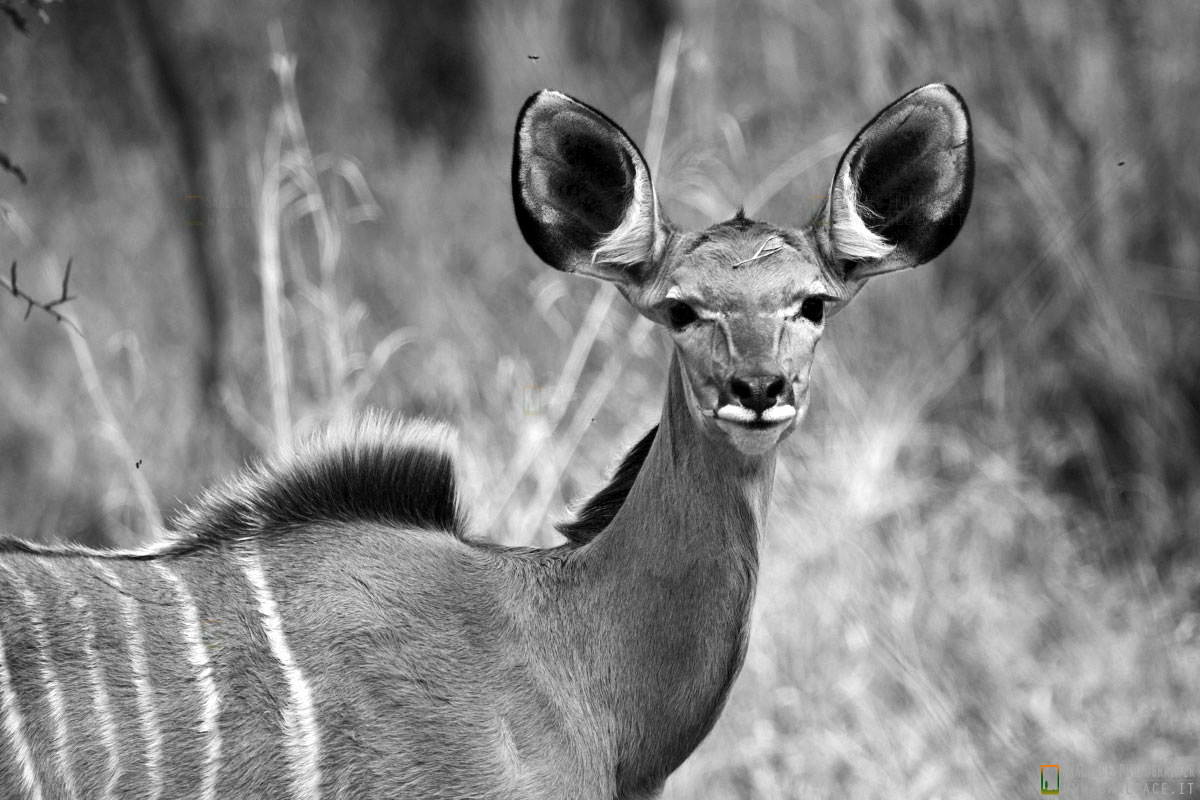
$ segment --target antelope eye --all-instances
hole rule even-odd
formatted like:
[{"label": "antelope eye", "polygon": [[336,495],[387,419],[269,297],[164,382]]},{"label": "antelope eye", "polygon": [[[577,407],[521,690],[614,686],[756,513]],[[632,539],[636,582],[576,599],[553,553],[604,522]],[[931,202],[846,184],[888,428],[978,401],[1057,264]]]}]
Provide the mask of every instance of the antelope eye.
[{"label": "antelope eye", "polygon": [[815,324],[819,324],[823,322],[825,313],[825,299],[817,297],[809,297],[802,302],[798,315]]},{"label": "antelope eye", "polygon": [[669,302],[666,309],[666,315],[670,326],[674,329],[681,329],[694,322],[698,319],[698,315],[692,307],[686,303],[681,301],[674,300]]}]

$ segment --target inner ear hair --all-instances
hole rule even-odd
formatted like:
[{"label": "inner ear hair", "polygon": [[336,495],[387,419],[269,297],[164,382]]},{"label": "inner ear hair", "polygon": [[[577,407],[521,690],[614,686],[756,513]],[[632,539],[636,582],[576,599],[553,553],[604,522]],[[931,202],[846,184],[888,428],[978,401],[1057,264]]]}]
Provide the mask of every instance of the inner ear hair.
[{"label": "inner ear hair", "polygon": [[931,84],[915,89],[884,109],[858,133],[839,161],[829,195],[821,239],[830,260],[846,265],[847,277],[861,278],[916,266],[936,257],[957,236],[969,205],[974,171],[969,117],[964,101],[953,88],[943,84]]},{"label": "inner ear hair", "polygon": [[530,97],[518,118],[514,147],[513,176],[514,203],[521,232],[539,257],[555,268],[622,284],[639,284],[645,277],[644,265],[658,261],[665,247],[665,231],[646,162],[628,135],[601,111],[559,92],[546,90]]},{"label": "inner ear hair", "polygon": [[851,168],[842,171],[840,191],[844,202],[834,204],[831,210],[830,223],[831,255],[838,261],[863,261],[883,259],[893,253],[896,246],[869,228],[868,221],[880,220],[880,215],[858,200],[859,193]]},{"label": "inner ear hair", "polygon": [[591,268],[610,266],[630,268],[637,267],[661,257],[665,239],[659,207],[648,180],[634,180],[632,201],[628,206],[619,225],[599,240],[591,254]]}]

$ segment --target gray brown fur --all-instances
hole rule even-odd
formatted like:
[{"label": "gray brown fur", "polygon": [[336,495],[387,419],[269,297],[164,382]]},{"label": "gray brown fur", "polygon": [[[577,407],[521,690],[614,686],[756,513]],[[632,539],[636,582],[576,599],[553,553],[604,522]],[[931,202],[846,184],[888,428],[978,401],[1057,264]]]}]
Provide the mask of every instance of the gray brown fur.
[{"label": "gray brown fur", "polygon": [[[278,716],[283,681],[259,623],[252,592],[236,561],[250,539],[259,545],[292,649],[314,690],[320,728],[322,797],[615,797],[617,777],[615,719],[599,712],[598,687],[581,680],[595,646],[567,620],[599,617],[598,598],[564,590],[585,561],[572,556],[575,547],[509,553],[463,540],[458,517],[440,517],[452,525],[418,527],[396,515],[392,492],[403,492],[406,465],[439,465],[449,454],[427,448],[381,447],[381,442],[411,440],[402,423],[377,420],[323,439],[327,447],[257,466],[185,515],[186,526],[164,545],[146,553],[118,555],[69,549],[36,552],[18,540],[0,540],[0,632],[46,798],[68,796],[54,759],[53,727],[38,666],[47,657],[57,668],[72,733],[67,750],[80,797],[101,797],[111,777],[104,767],[116,758],[118,797],[148,797],[147,738],[138,721],[127,624],[119,610],[122,595],[136,600],[162,740],[162,798],[196,798],[203,766],[202,701],[180,629],[181,599],[160,569],[169,569],[186,584],[212,637],[210,656],[221,700],[222,759],[217,797],[291,797]],[[320,473],[334,487],[352,478],[375,480],[374,493],[358,495],[357,520],[331,499],[324,519],[311,496],[303,514],[282,513],[297,485]],[[90,731],[99,730],[83,647],[90,631],[109,690],[117,737],[115,758]],[[30,587],[51,642],[45,653],[29,629],[30,611],[7,576],[15,574]],[[24,796],[9,741],[0,750],[0,797]],[[607,734],[612,762],[608,768],[585,757]],[[450,507],[440,497],[431,509],[413,510],[413,519],[427,522]],[[531,655],[542,650],[556,658],[541,661]],[[586,685],[589,701],[572,696]],[[533,613],[540,606],[553,620]],[[632,490],[625,475],[621,492]]]},{"label": "gray brown fur", "polygon": [[[847,263],[835,228],[785,229],[739,217],[695,235],[676,230],[661,214],[645,162],[628,137],[604,115],[562,94],[543,91],[529,100],[518,119],[513,173],[518,222],[530,245],[552,266],[614,282],[641,314],[668,325],[674,348],[659,425],[632,450],[613,478],[564,529],[569,543],[542,551],[473,542],[461,514],[444,430],[375,416],[325,435],[293,455],[269,461],[204,497],[165,541],[140,552],[110,553],[0,541],[0,797],[73,797],[266,799],[375,798],[382,800],[643,800],[653,797],[715,724],[745,656],[758,562],[779,441],[797,428],[807,409],[811,363],[825,317],[792,312],[818,301],[836,311],[873,275],[917,265],[945,247],[957,232],[970,192],[969,124],[960,98],[948,87],[933,84],[906,95],[856,138],[834,181],[838,187],[891,170],[931,196],[909,193],[900,219],[853,207],[855,192],[833,193],[838,219],[905,233],[878,263]],[[748,386],[777,377],[772,401],[740,404]],[[885,181],[866,186],[879,208],[891,208]],[[922,109],[915,125],[900,123],[907,103]],[[913,147],[890,147],[898,129]]]}]

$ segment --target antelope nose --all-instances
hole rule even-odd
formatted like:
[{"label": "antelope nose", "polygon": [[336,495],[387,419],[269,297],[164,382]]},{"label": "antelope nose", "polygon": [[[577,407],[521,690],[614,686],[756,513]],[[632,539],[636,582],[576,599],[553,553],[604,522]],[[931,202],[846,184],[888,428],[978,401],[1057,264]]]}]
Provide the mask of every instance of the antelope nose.
[{"label": "antelope nose", "polygon": [[745,408],[760,413],[776,405],[776,401],[784,392],[788,384],[783,375],[760,375],[758,376],[734,376],[730,382],[730,388],[733,394]]}]

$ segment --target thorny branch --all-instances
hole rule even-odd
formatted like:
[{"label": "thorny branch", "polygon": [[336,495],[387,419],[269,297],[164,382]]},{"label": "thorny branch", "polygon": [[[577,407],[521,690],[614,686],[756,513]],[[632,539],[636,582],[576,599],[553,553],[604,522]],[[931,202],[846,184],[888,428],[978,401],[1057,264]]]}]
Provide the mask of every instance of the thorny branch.
[{"label": "thorny branch", "polygon": [[[0,0],[0,13],[7,17],[14,28],[23,35],[30,35],[27,13],[34,12],[45,23],[49,23],[49,16],[44,7],[54,0],[24,0],[23,4],[15,0]],[[19,4],[26,8],[18,8]]]},{"label": "thorny branch", "polygon": [[28,23],[24,16],[13,6],[4,3],[0,8],[4,15],[8,17],[14,28],[24,35],[29,35]]},{"label": "thorny branch", "polygon": [[[9,22],[15,30],[26,36],[30,35],[28,14],[34,13],[45,23],[49,24],[49,16],[45,7],[55,0],[0,0],[0,15],[7,18]],[[0,150],[0,171],[10,172],[24,185],[28,183],[27,176],[20,166],[11,160],[7,154]],[[6,104],[7,98],[0,93],[0,105]]]},{"label": "thorny branch", "polygon": [[0,170],[6,171],[12,174],[19,180],[22,185],[26,185],[28,181],[27,175],[19,165],[12,161],[6,153],[0,151]]},{"label": "thorny branch", "polygon": [[38,301],[28,294],[18,286],[17,277],[17,260],[12,261],[10,268],[10,279],[6,281],[0,277],[0,287],[26,303],[24,319],[28,318],[35,307],[52,316],[57,322],[67,324],[83,337],[82,332],[72,319],[61,314],[56,307],[76,299],[69,295],[69,281],[71,273],[73,259],[68,258],[63,278],[61,295],[58,299],[47,301]]}]

